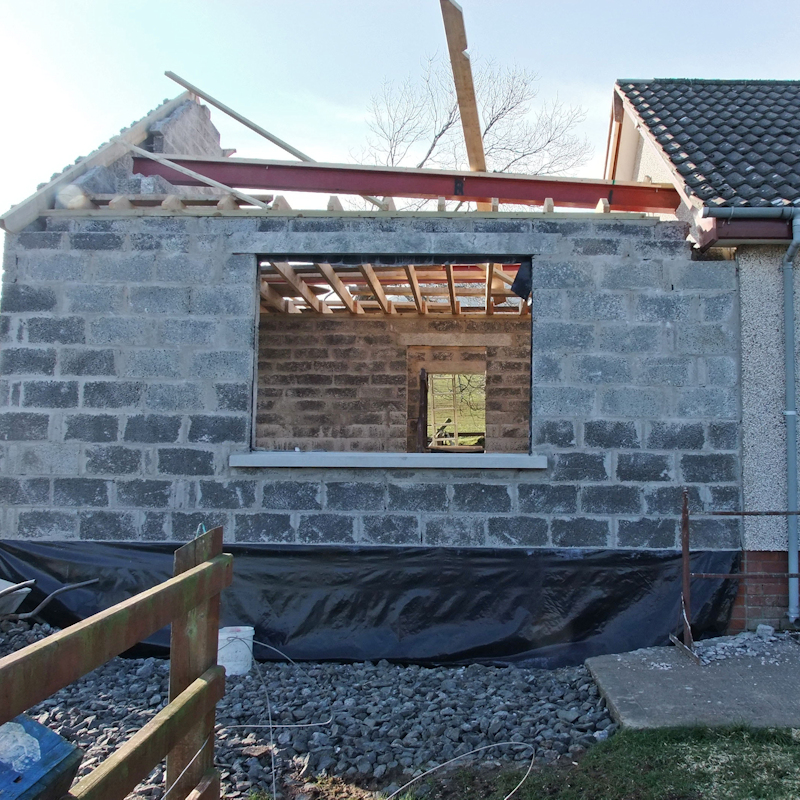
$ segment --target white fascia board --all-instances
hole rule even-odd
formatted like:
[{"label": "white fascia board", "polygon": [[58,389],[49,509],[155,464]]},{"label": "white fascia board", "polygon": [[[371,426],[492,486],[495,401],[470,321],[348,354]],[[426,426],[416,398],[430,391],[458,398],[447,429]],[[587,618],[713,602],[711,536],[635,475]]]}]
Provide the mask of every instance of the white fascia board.
[{"label": "white fascia board", "polygon": [[541,470],[548,468],[546,455],[498,454],[475,453],[471,454],[449,453],[378,453],[263,451],[242,452],[229,455],[229,466],[244,468],[347,468],[392,469],[396,468],[419,469]]}]

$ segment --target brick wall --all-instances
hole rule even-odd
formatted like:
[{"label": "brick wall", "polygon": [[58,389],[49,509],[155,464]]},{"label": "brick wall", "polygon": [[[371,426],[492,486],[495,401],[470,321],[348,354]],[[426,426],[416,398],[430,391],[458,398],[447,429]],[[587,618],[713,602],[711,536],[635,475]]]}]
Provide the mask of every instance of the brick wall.
[{"label": "brick wall", "polygon": [[[786,615],[788,607],[788,584],[786,578],[755,578],[740,582],[737,596],[735,601],[729,629],[731,633],[754,629],[760,624],[769,624],[777,629],[787,627],[788,619]],[[788,553],[784,551],[745,551],[741,571],[748,573],[788,573]]]},{"label": "brick wall", "polygon": [[[242,541],[378,543],[481,546],[675,548],[681,486],[689,485],[693,509],[735,507],[741,493],[740,468],[737,289],[735,262],[692,262],[682,224],[596,214],[592,219],[525,216],[385,217],[330,215],[86,217],[59,211],[19,235],[7,235],[0,331],[0,521],[3,538],[186,539],[199,525],[225,524],[227,538]],[[532,322],[534,450],[549,456],[547,471],[233,469],[227,456],[250,449],[256,313],[256,254],[303,254],[533,255],[535,289]],[[691,540],[698,549],[739,547],[739,520],[711,519],[696,522]],[[488,361],[498,333],[470,329],[436,345],[485,347]],[[432,346],[429,332],[416,328],[403,339],[405,348]],[[390,389],[392,396],[408,381],[405,355]],[[399,404],[395,422],[399,442],[405,435],[405,403]],[[515,357],[500,361],[504,382],[517,373]]]},{"label": "brick wall", "polygon": [[433,372],[487,372],[487,452],[527,452],[530,409],[530,319],[453,318],[383,317],[377,319],[305,317],[265,314],[260,322],[256,446],[272,450],[300,450],[412,452],[416,450],[416,422],[419,400],[419,371],[422,366]]}]

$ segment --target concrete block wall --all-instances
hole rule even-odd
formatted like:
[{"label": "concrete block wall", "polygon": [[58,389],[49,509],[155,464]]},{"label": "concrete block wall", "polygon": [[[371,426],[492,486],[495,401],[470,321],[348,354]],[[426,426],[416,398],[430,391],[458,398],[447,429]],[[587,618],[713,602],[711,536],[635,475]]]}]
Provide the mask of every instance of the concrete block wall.
[{"label": "concrete block wall", "polygon": [[[534,217],[314,215],[100,218],[59,213],[24,233],[7,237],[0,335],[0,494],[3,538],[186,540],[199,525],[225,524],[228,540],[310,543],[377,543],[480,546],[662,548],[675,546],[681,486],[689,484],[694,509],[735,508],[741,494],[736,270],[733,262],[691,262],[683,224],[644,219]],[[232,469],[227,456],[250,447],[256,314],[256,254],[355,254],[534,256],[534,297],[532,334],[534,451],[548,454],[547,471]],[[697,548],[739,547],[738,521],[697,519],[692,530]],[[427,342],[408,339],[406,346],[425,346]]]},{"label": "concrete block wall", "polygon": [[419,395],[419,371],[422,366],[433,372],[485,372],[487,377],[486,433],[488,453],[528,452],[530,404],[530,317],[475,317],[372,317],[365,319],[342,316],[336,318],[270,314],[262,317],[260,328],[256,445],[268,450],[317,450],[355,452],[415,452]]}]

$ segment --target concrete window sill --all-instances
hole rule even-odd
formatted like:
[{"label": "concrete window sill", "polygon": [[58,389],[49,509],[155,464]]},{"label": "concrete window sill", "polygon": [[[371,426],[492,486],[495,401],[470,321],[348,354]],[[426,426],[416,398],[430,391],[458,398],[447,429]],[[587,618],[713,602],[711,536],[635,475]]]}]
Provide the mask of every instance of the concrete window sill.
[{"label": "concrete window sill", "polygon": [[543,455],[504,454],[390,453],[300,452],[252,451],[244,453],[236,453],[229,456],[229,467],[252,468],[256,467],[275,468],[357,468],[380,469],[402,468],[413,469],[466,469],[541,470],[547,468],[547,457]]}]

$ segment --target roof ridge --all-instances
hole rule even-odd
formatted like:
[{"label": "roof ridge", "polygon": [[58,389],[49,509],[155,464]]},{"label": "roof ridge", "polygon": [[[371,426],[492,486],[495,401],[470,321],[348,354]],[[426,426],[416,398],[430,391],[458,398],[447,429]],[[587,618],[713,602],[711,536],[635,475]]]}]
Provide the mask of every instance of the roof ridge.
[{"label": "roof ridge", "polygon": [[629,84],[670,83],[675,83],[720,84],[734,84],[738,85],[757,84],[792,85],[800,85],[800,79],[717,79],[695,78],[642,78],[640,79],[617,79],[615,84]]}]

